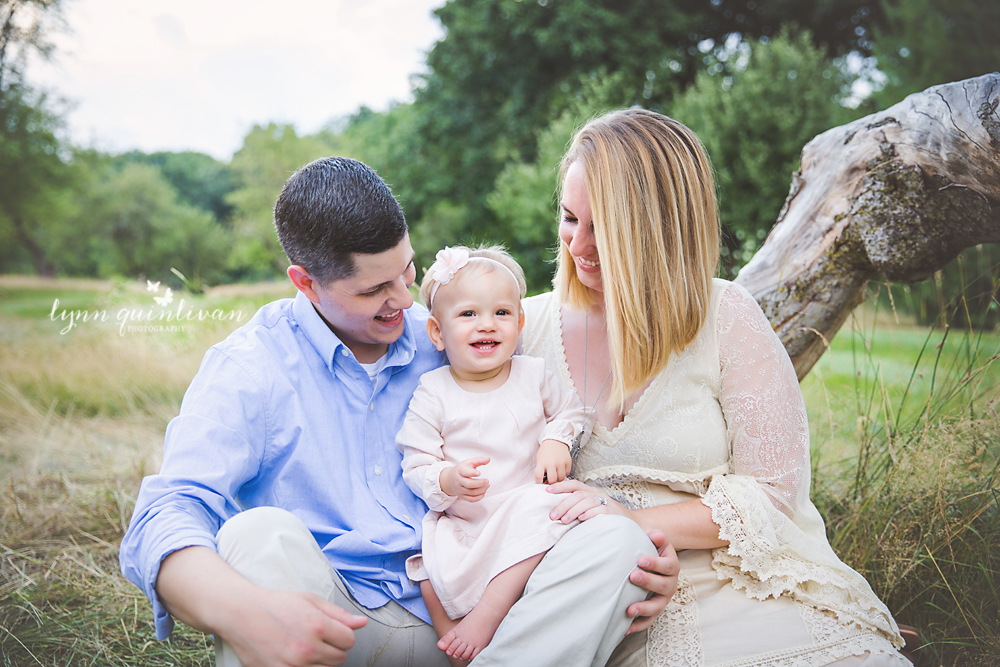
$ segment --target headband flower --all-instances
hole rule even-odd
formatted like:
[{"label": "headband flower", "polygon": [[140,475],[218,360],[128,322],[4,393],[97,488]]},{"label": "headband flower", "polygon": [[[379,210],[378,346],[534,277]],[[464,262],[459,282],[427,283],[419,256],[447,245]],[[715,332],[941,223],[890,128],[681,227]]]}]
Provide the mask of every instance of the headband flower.
[{"label": "headband flower", "polygon": [[436,253],[436,260],[429,269],[433,272],[433,279],[440,284],[448,284],[458,271],[468,263],[470,256],[467,249],[459,247],[446,247]]},{"label": "headband flower", "polygon": [[436,260],[432,265],[429,270],[435,283],[429,295],[429,301],[432,302],[439,286],[449,283],[460,269],[464,267],[469,261],[470,257],[467,249],[459,247],[446,247],[436,253]]}]

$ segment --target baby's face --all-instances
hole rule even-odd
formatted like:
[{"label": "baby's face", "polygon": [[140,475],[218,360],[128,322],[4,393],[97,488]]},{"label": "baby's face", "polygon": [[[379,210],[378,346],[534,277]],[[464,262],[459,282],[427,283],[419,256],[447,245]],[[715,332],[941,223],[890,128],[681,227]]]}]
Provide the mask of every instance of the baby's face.
[{"label": "baby's face", "polygon": [[437,348],[444,349],[453,371],[461,378],[473,381],[491,377],[514,353],[523,320],[517,284],[501,267],[485,267],[476,265],[467,267],[460,271],[450,283],[439,288],[434,300],[434,317],[438,323],[441,341]]}]

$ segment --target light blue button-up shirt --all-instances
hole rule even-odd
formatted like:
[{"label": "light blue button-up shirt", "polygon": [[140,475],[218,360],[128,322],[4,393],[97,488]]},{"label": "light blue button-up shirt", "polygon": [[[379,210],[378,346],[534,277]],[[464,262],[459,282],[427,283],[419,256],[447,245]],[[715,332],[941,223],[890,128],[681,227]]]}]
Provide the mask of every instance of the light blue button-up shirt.
[{"label": "light blue button-up shirt", "polygon": [[216,547],[215,536],[222,523],[244,509],[270,505],[288,510],[304,521],[356,600],[371,609],[394,600],[424,620],[430,620],[418,589],[405,575],[404,561],[421,548],[421,521],[427,509],[401,479],[401,456],[393,443],[421,374],[445,362],[424,334],[427,312],[418,304],[404,313],[404,333],[388,350],[387,364],[373,383],[352,353],[329,328],[301,292],[295,298],[276,301],[261,308],[250,322],[210,349],[184,397],[179,414],[167,427],[161,472],[143,479],[129,530],[123,540],[119,556],[124,575],[145,591],[153,604],[157,638],[162,639],[170,634],[174,623],[158,599],[154,587],[162,559],[174,551],[191,546]]}]

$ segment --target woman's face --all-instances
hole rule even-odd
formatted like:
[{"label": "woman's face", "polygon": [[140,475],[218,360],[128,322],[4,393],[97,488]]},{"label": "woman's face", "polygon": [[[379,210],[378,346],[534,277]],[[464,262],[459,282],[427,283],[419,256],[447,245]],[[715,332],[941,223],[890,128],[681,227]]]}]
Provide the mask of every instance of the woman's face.
[{"label": "woman's face", "polygon": [[559,230],[560,239],[565,243],[573,260],[578,278],[585,287],[599,292],[603,292],[601,266],[595,239],[593,222],[582,164],[578,161],[571,164],[564,179]]}]

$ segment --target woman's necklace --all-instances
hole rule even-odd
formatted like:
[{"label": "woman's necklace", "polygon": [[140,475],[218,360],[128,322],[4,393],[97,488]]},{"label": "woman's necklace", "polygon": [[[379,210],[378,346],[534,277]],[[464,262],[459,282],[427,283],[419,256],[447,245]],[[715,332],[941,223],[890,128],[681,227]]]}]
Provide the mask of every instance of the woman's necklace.
[{"label": "woman's necklace", "polygon": [[588,411],[586,407],[587,382],[588,362],[589,332],[589,308],[585,314],[585,344],[583,400],[585,412],[584,419],[579,432],[576,436],[570,449],[571,460],[575,461],[582,447],[582,441],[587,425],[591,420],[596,411],[596,406],[612,374],[610,370],[607,377],[592,406]]}]

